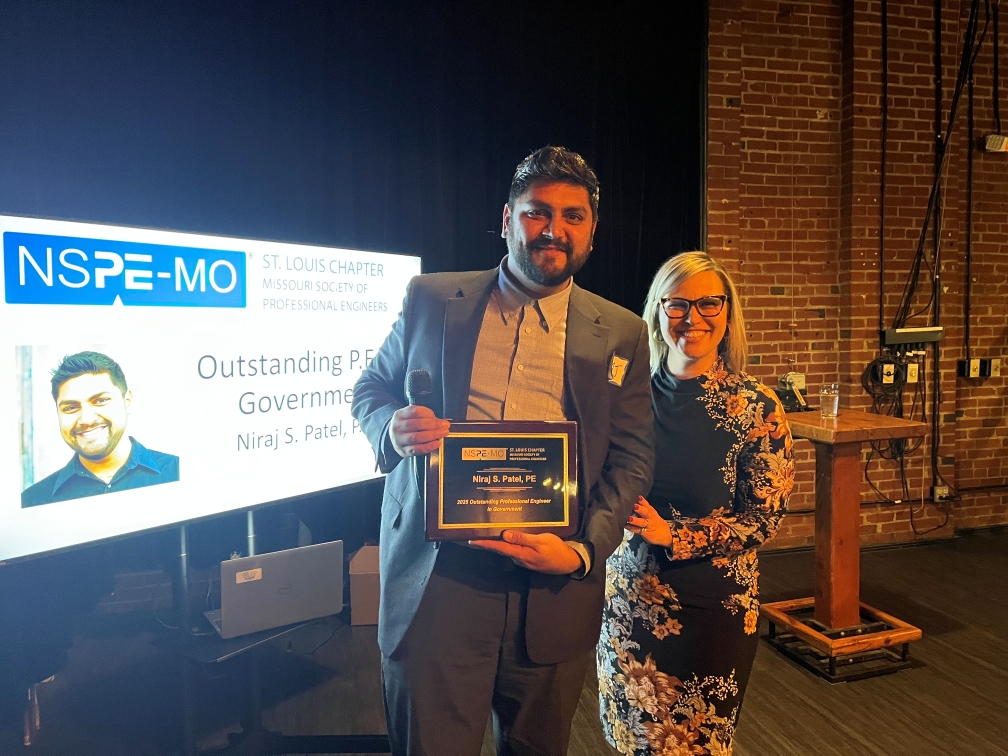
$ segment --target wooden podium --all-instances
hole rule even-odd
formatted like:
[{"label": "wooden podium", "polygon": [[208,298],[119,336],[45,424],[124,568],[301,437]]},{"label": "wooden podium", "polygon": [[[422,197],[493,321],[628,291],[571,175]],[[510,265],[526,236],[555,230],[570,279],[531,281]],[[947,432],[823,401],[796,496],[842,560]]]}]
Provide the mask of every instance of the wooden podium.
[{"label": "wooden podium", "polygon": [[762,604],[761,613],[769,622],[768,641],[788,657],[834,683],[890,673],[909,666],[909,643],[922,637],[920,630],[859,601],[860,493],[864,473],[860,450],[864,442],[922,437],[929,430],[925,423],[856,411],[841,411],[837,418],[825,419],[817,412],[787,414],[793,437],[811,440],[815,449],[815,597]]}]

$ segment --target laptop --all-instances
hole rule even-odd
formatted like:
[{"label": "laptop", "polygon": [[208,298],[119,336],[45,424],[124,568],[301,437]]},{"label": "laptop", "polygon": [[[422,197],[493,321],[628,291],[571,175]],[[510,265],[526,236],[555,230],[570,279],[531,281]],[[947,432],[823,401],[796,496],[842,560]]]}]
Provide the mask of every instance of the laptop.
[{"label": "laptop", "polygon": [[335,614],[343,609],[343,541],[332,541],[249,557],[229,559],[221,563],[221,608],[204,614],[222,638],[226,639]]}]

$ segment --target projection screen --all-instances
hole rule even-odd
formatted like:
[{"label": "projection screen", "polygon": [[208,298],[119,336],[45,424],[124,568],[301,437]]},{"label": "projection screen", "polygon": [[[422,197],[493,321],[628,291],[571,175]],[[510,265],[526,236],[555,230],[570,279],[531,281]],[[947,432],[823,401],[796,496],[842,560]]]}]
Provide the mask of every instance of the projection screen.
[{"label": "projection screen", "polygon": [[388,334],[399,312],[408,281],[421,271],[418,257],[75,222],[0,216],[3,245],[2,285],[5,298],[0,306],[0,501],[0,562],[343,486],[377,477],[373,452],[349,413],[354,383]]}]

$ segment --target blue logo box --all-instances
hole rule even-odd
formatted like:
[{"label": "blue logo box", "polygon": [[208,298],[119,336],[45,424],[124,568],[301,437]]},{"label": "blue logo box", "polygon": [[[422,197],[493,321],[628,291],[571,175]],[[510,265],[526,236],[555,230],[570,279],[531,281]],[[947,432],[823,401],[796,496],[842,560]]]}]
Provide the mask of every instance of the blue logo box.
[{"label": "blue logo box", "polygon": [[126,306],[222,307],[244,308],[246,303],[246,279],[245,254],[241,252],[108,240],[55,236],[7,231],[3,233],[5,300],[8,304],[112,305],[117,298]]}]

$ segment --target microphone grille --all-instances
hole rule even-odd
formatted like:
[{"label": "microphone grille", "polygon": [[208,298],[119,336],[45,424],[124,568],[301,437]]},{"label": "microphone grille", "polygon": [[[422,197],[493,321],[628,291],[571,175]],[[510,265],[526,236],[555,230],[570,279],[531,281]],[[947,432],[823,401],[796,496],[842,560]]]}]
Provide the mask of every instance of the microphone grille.
[{"label": "microphone grille", "polygon": [[420,370],[412,370],[407,373],[405,390],[407,395],[421,395],[433,393],[433,383],[428,370],[418,369]]}]

